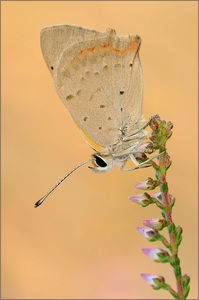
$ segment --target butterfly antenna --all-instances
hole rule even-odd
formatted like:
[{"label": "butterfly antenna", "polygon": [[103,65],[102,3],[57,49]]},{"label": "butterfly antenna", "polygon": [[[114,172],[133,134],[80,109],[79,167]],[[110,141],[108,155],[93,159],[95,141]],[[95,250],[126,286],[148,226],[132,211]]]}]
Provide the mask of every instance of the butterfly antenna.
[{"label": "butterfly antenna", "polygon": [[35,208],[41,205],[44,201],[51,193],[52,192],[60,185],[63,181],[75,171],[82,166],[92,160],[94,159],[92,158],[89,159],[83,162],[78,165],[63,177],[54,187],[50,190],[40,199],[36,202],[34,206]]}]

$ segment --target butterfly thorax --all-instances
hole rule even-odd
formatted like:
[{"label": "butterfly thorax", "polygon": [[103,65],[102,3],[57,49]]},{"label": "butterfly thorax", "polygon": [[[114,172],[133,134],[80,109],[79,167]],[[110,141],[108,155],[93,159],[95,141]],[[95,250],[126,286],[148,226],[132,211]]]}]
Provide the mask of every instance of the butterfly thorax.
[{"label": "butterfly thorax", "polygon": [[111,145],[105,148],[103,152],[97,152],[92,156],[93,158],[92,162],[94,167],[90,168],[95,172],[106,172],[112,169],[114,167],[119,165],[120,169],[123,167],[129,158],[136,154],[137,155],[140,153],[144,152],[142,147],[144,139],[146,138],[147,134],[148,133],[144,130],[142,129],[137,132],[128,136],[124,135],[122,137],[117,144]]}]

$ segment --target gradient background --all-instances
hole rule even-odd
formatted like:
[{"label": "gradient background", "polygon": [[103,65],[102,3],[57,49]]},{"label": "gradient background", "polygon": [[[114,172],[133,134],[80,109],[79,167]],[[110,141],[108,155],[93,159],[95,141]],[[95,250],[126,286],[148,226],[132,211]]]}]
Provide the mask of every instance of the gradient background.
[{"label": "gradient background", "polygon": [[80,169],[58,188],[41,207],[34,209],[34,203],[54,185],[58,180],[79,163],[89,158],[93,152],[80,135],[67,111],[56,94],[51,76],[45,65],[40,48],[40,31],[42,27],[58,24],[72,24],[98,30],[104,30],[109,27],[115,28],[118,34],[140,34],[142,43],[140,55],[145,77],[144,112],[146,118],[157,112],[163,119],[174,122],[174,135],[168,143],[168,150],[173,162],[168,177],[170,191],[177,199],[173,214],[174,222],[184,227],[183,239],[180,249],[182,272],[191,275],[191,288],[189,299],[196,299],[198,282],[197,269],[198,234],[197,229],[198,212],[197,205],[197,87],[197,2],[186,1],[172,2],[66,2],[2,1],[2,278],[1,295],[2,299],[45,298],[104,298],[159,299],[172,298],[167,291],[154,291],[140,278],[140,273],[151,273],[165,276],[166,280],[175,288],[173,273],[170,266],[155,263],[141,252],[142,247],[161,247],[161,243],[149,243],[134,229],[142,224],[143,220],[154,217],[160,217],[160,212],[154,205],[144,209],[128,200],[129,196],[140,192],[133,187],[138,182],[154,174],[153,169],[145,169],[132,172],[122,173],[115,169],[105,174],[94,174],[85,166]]}]

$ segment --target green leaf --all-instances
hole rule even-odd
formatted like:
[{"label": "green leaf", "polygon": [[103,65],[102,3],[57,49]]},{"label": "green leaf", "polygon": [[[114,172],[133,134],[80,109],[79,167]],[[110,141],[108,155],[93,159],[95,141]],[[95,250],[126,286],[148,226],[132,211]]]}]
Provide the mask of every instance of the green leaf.
[{"label": "green leaf", "polygon": [[168,192],[168,185],[166,181],[165,180],[161,186],[161,192],[163,193]]},{"label": "green leaf", "polygon": [[173,232],[175,232],[175,224],[174,223],[170,223],[168,226],[168,230],[169,234]]}]

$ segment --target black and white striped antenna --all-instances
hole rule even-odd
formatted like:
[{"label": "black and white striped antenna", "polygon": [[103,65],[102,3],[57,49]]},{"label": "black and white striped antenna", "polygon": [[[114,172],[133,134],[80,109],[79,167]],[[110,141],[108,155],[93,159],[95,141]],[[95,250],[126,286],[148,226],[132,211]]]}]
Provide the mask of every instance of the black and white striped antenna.
[{"label": "black and white striped antenna", "polygon": [[75,171],[82,166],[92,160],[94,159],[92,158],[89,159],[83,162],[78,165],[68,173],[58,182],[57,183],[53,188],[48,191],[45,195],[36,202],[34,206],[35,208],[41,205],[44,201],[58,186],[69,176]]}]

